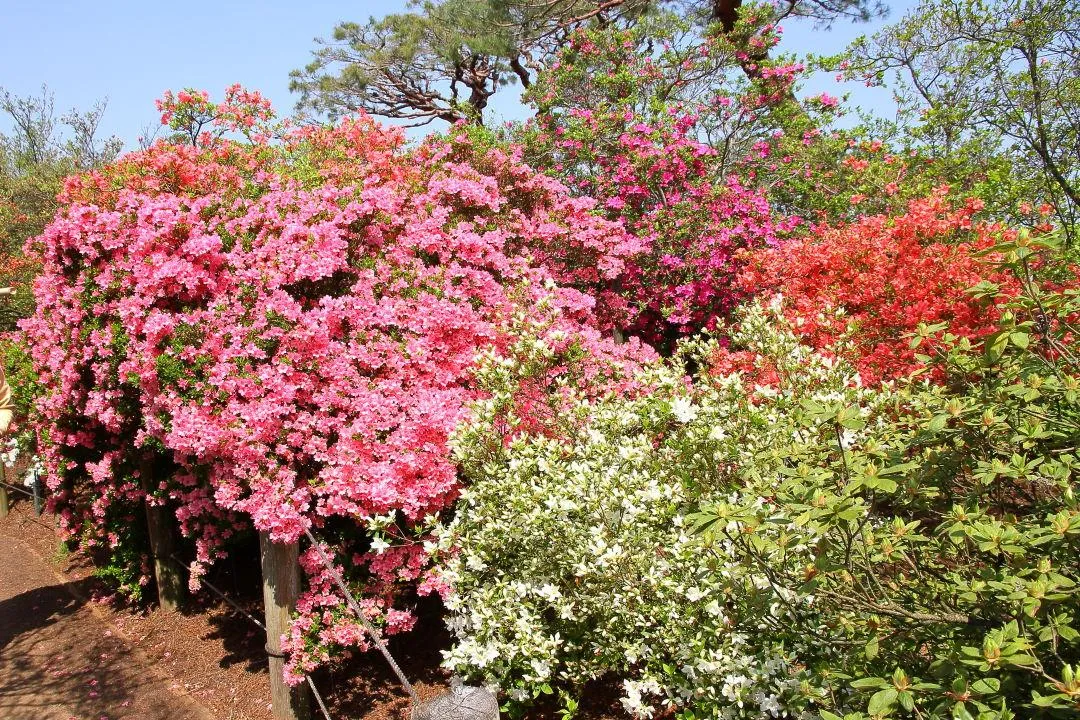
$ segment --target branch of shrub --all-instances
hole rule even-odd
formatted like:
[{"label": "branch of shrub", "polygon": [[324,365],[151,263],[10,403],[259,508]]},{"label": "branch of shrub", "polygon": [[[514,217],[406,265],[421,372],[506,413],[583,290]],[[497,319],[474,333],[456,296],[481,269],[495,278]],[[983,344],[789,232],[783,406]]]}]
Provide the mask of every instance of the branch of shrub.
[{"label": "branch of shrub", "polygon": [[828,590],[818,588],[818,594],[827,596],[834,600],[849,603],[853,602],[863,609],[884,615],[926,623],[939,624],[945,623],[970,624],[971,618],[967,615],[948,611],[936,614],[907,610],[892,604],[884,605],[863,600],[854,596],[843,596]]}]

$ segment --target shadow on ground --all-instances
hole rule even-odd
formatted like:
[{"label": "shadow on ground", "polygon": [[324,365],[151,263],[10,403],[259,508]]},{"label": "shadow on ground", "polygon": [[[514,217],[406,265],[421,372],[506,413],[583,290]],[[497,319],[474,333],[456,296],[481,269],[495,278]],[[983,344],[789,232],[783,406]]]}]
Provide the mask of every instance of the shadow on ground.
[{"label": "shadow on ground", "polygon": [[39,587],[0,601],[0,716],[8,719],[66,717],[72,714],[82,717],[101,717],[111,710],[132,706],[145,676],[118,670],[130,664],[130,651],[122,642],[101,630],[102,625],[93,618],[86,605],[94,580],[89,579]]},{"label": "shadow on ground", "polygon": [[126,718],[184,720],[207,717],[201,707],[169,692],[167,680],[151,672],[146,659],[117,635],[93,605],[92,597],[102,584],[92,577],[65,581],[34,546],[51,537],[51,527],[42,539],[37,518],[20,502],[0,524],[0,625],[0,718],[7,720],[67,720],[71,717],[118,720]]}]

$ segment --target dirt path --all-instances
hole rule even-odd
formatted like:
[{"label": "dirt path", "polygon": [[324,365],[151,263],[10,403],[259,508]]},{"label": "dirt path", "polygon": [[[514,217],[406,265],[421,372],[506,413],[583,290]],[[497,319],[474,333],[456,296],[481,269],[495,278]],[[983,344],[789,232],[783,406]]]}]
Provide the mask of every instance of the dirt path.
[{"label": "dirt path", "polygon": [[184,694],[182,687],[168,672],[127,641],[105,613],[90,601],[91,579],[69,579],[24,536],[37,533],[26,503],[19,503],[0,524],[0,718],[7,720],[119,720],[125,718],[144,720],[213,720],[213,715],[195,699]]},{"label": "dirt path", "polygon": [[[59,541],[49,515],[36,518],[28,502],[17,497],[9,517],[0,520],[0,720],[272,720],[264,634],[247,619],[205,593],[186,598],[183,612],[174,613],[118,602],[107,585],[92,577],[93,566],[81,554],[57,555]],[[380,656],[369,652],[320,670],[314,678],[329,707],[332,719],[403,720],[408,717],[408,698]],[[448,679],[440,668],[441,651],[450,642],[436,606],[420,609],[421,620],[414,632],[390,638],[388,644],[423,700],[445,690]],[[245,552],[238,548],[215,581],[250,613],[260,614],[257,545]],[[624,716],[615,709],[617,694],[607,690],[586,695],[581,720],[615,720]],[[540,707],[526,718],[544,720],[556,716],[553,707]]]}]

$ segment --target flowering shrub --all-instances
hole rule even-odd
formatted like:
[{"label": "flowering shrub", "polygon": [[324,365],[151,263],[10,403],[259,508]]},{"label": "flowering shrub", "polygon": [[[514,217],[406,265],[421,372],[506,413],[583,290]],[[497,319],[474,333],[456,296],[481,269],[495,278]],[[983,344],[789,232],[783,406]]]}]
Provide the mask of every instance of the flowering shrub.
[{"label": "flowering shrub", "polygon": [[528,158],[582,194],[596,198],[610,218],[621,220],[638,244],[624,274],[598,288],[599,299],[623,328],[667,350],[674,339],[710,327],[725,318],[746,293],[735,286],[739,250],[773,245],[799,222],[797,218],[775,218],[764,196],[730,172],[741,153],[751,151],[765,134],[765,112],[777,114],[801,67],[777,62],[760,69],[757,82],[747,82],[738,64],[747,60],[741,42],[767,48],[776,41],[776,29],[760,18],[757,30],[735,44],[730,37],[693,35],[688,25],[665,15],[627,31],[608,28],[574,34],[549,71],[541,75],[529,92],[538,114],[519,134]]},{"label": "flowering shrub", "polygon": [[[771,371],[770,383],[758,384],[752,372],[704,373],[692,384],[667,365],[647,365],[642,376],[651,392],[579,401],[558,436],[525,434],[506,447],[483,442],[494,426],[489,404],[479,403],[453,443],[470,482],[455,517],[440,533],[439,551],[452,553],[443,575],[455,588],[448,601],[457,644],[445,657],[449,668],[496,683],[521,704],[556,686],[570,710],[583,681],[611,675],[623,682],[623,706],[640,718],[669,712],[679,718],[806,717],[865,719],[897,716],[1002,719],[1054,711],[1063,717],[1080,709],[1080,633],[1076,627],[1080,518],[1075,479],[1077,430],[1080,426],[1080,368],[1074,351],[1078,308],[1075,292],[1046,292],[1034,278],[1042,273],[1027,242],[996,247],[1002,261],[1022,278],[1018,296],[982,285],[1006,311],[984,342],[924,326],[920,338],[938,338],[922,361],[940,368],[942,384],[914,380],[869,389],[847,361],[848,340],[819,353],[801,343],[780,302],[747,308],[731,335],[732,346]],[[514,381],[494,358],[481,366],[481,377],[494,396],[513,395]],[[518,343],[543,354],[544,344],[526,336]]]},{"label": "flowering shrub", "polygon": [[[1076,626],[1080,508],[1076,494],[1076,440],[1080,417],[1080,364],[1074,351],[1078,306],[1075,291],[1049,291],[1039,280],[1061,249],[1038,239],[997,246],[1006,269],[1017,276],[1022,291],[1010,296],[988,283],[979,288],[1005,307],[992,333],[980,341],[924,326],[913,344],[921,350],[937,335],[923,360],[941,371],[941,384],[913,380],[873,393],[873,402],[855,402],[851,391],[799,400],[789,408],[792,434],[746,459],[736,496],[704,505],[693,521],[707,543],[732,543],[735,561],[761,568],[768,578],[767,594],[813,611],[796,613],[784,631],[809,639],[813,651],[801,658],[809,667],[830,668],[836,683],[861,693],[821,712],[825,719],[899,716],[1003,719],[1015,717],[1067,716],[1080,710],[1080,634]],[[765,393],[786,395],[792,385],[783,382]],[[1050,254],[1037,262],[1037,249]]]},{"label": "flowering shrub", "polygon": [[[708,159],[714,152],[688,135],[695,123],[691,116],[649,124],[618,114],[605,116],[583,110],[561,126],[554,142],[568,165],[587,164],[595,170],[575,182],[582,191],[599,199],[611,218],[620,219],[637,242],[636,251],[617,280],[602,287],[600,298],[612,312],[615,321],[632,333],[658,345],[705,328],[713,329],[746,295],[734,282],[741,266],[737,258],[741,250],[772,245],[795,223],[774,221],[764,196],[743,186],[735,176],[719,182],[711,180]],[[604,135],[615,138],[611,144],[596,141]],[[542,142],[539,134],[531,142]]]},{"label": "flowering shrub", "polygon": [[[591,296],[556,283],[583,267],[554,258],[547,266],[525,251],[531,244],[577,248],[600,273],[618,273],[625,235],[618,225],[591,214],[592,202],[570,197],[562,186],[496,149],[475,148],[466,133],[433,139],[414,151],[405,150],[401,133],[360,117],[334,128],[288,131],[280,144],[252,134],[247,143],[231,140],[217,130],[235,131],[239,117],[265,119],[261,102],[249,112],[215,106],[200,94],[164,102],[169,119],[209,117],[190,145],[159,143],[104,170],[69,182],[65,209],[35,243],[45,270],[37,282],[38,313],[23,324],[45,392],[38,408],[51,430],[45,456],[62,529],[88,544],[120,549],[144,499],[169,506],[196,547],[192,584],[238,530],[252,526],[277,541],[295,542],[305,529],[341,517],[332,534],[350,567],[346,575],[367,588],[366,608],[393,632],[412,624],[401,588],[420,581],[425,559],[419,544],[426,518],[448,507],[460,490],[446,438],[478,392],[468,374],[478,349],[504,343],[504,323],[518,308],[551,306],[555,325],[591,360],[632,364],[644,353],[637,345],[615,346],[594,328]],[[336,645],[361,643],[361,637],[308,555],[303,562],[312,575],[290,643],[291,668],[310,669]],[[225,105],[254,97],[234,91]]]},{"label": "flowering shrub", "polygon": [[927,198],[910,202],[905,213],[890,217],[882,215],[864,217],[850,224],[819,228],[817,234],[791,241],[778,248],[765,248],[752,254],[737,283],[744,292],[764,294],[781,293],[788,317],[797,322],[796,330],[813,348],[826,348],[842,336],[850,335],[851,348],[847,357],[856,365],[864,382],[873,383],[902,376],[922,365],[905,339],[922,323],[947,322],[955,335],[976,339],[993,331],[999,312],[989,302],[969,295],[968,290],[984,279],[999,283],[1006,297],[1016,291],[1016,282],[1007,274],[999,272],[980,254],[997,241],[999,233],[1012,236],[1012,231],[977,222],[973,217],[982,205],[976,200],[954,209],[946,198],[947,189],[941,189]]},{"label": "flowering shrub", "polygon": [[[545,339],[525,330],[505,355],[491,353],[476,372],[490,398],[475,404],[469,420],[455,435],[454,448],[468,482],[453,520],[441,530],[437,552],[449,554],[441,576],[453,589],[446,602],[457,643],[445,656],[448,669],[498,685],[516,705],[527,704],[554,686],[570,711],[586,681],[613,676],[622,683],[622,705],[636,717],[649,717],[663,707],[674,707],[683,718],[788,716],[808,707],[805,687],[820,688],[821,680],[796,664],[800,641],[762,632],[787,616],[782,604],[731,595],[733,587],[766,583],[765,575],[752,564],[733,565],[728,542],[704,547],[692,533],[686,510],[699,502],[724,497],[734,489],[725,480],[739,466],[732,453],[746,434],[728,436],[736,428],[763,427],[762,434],[736,452],[747,458],[784,434],[783,407],[755,408],[737,377],[702,388],[689,386],[681,372],[666,365],[649,365],[638,379],[649,392],[590,399],[568,387],[569,405],[556,434],[521,431],[510,445],[490,443],[505,418],[497,411],[501,398],[513,398],[522,379],[513,369],[558,362]],[[847,378],[820,359],[812,372],[821,395],[845,389]],[[769,350],[784,358],[799,345],[790,336],[770,338]],[[742,333],[763,325],[753,316],[744,323]]]}]

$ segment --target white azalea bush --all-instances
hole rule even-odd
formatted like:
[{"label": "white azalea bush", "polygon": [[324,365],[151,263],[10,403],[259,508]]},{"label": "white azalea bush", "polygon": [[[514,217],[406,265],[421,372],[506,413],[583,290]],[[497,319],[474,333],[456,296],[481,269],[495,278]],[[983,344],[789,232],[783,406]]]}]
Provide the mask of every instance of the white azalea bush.
[{"label": "white azalea bush", "polygon": [[[444,576],[454,591],[447,602],[457,643],[446,654],[445,664],[457,673],[498,686],[516,707],[552,691],[562,695],[565,710],[573,711],[584,683],[601,678],[622,683],[622,705],[637,718],[671,713],[681,718],[818,717],[820,707],[838,707],[844,699],[800,657],[830,652],[805,645],[821,641],[790,630],[814,618],[813,596],[799,596],[771,582],[769,567],[798,571],[805,547],[784,547],[785,525],[763,528],[760,563],[746,563],[742,549],[716,534],[695,534],[690,515],[707,503],[768,505],[769,497],[748,488],[747,472],[767,477],[770,452],[803,439],[825,447],[835,434],[830,423],[807,427],[792,410],[806,403],[841,404],[860,418],[844,430],[843,442],[852,448],[865,441],[888,395],[863,389],[852,369],[800,346],[775,309],[753,306],[746,312],[733,341],[769,359],[784,381],[776,386],[748,386],[743,374],[702,375],[692,384],[682,372],[682,362],[703,362],[714,347],[704,343],[685,348],[677,362],[648,364],[637,379],[637,390],[592,399],[581,396],[569,382],[556,393],[563,408],[558,426],[531,432],[527,419],[514,415],[515,399],[532,374],[561,364],[537,332],[528,333],[502,356],[488,355],[478,375],[490,398],[474,405],[471,420],[458,430],[452,445],[468,482],[453,520],[441,530],[438,551],[446,558]],[[782,453],[775,453],[774,466],[784,465]]]}]

